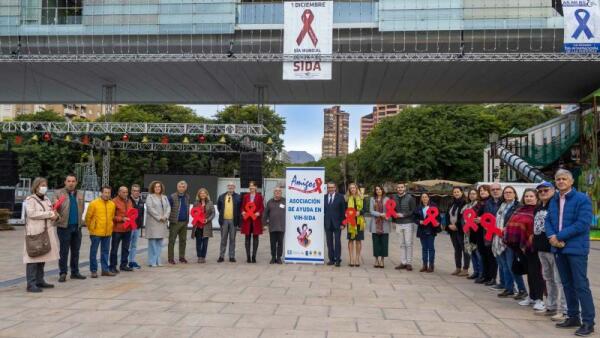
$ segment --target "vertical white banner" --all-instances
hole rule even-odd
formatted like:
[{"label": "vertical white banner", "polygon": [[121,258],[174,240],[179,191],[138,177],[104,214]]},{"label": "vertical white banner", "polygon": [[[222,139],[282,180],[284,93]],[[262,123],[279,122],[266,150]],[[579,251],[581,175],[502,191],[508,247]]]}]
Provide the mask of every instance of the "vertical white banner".
[{"label": "vertical white banner", "polygon": [[332,55],[333,11],[333,1],[285,1],[284,6],[284,55],[298,57],[293,61],[287,61],[283,63],[283,80],[331,80],[331,62],[310,58],[303,59],[302,56],[328,56]]},{"label": "vertical white banner", "polygon": [[570,53],[597,53],[600,48],[600,1],[583,1],[569,0],[562,2],[564,18],[564,44],[565,52]]},{"label": "vertical white banner", "polygon": [[321,167],[287,167],[286,172],[286,221],[285,244],[285,263],[294,262],[320,264],[324,264],[324,245],[325,241],[324,230],[324,188],[325,170]]}]

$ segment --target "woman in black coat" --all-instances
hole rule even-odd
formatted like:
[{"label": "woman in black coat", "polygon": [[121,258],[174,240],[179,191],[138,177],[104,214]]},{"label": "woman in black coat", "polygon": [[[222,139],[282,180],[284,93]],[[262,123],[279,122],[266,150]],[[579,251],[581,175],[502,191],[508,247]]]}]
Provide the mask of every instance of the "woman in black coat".
[{"label": "woman in black coat", "polygon": [[418,223],[417,236],[421,240],[423,265],[420,272],[428,272],[430,273],[434,271],[435,250],[434,241],[436,236],[441,230],[441,222],[439,212],[436,218],[438,223],[436,227],[432,222],[425,224],[425,221],[428,217],[427,212],[429,208],[438,208],[434,203],[430,201],[430,197],[428,193],[423,193],[420,198],[420,202],[416,209],[414,214],[417,225]]},{"label": "woman in black coat", "polygon": [[449,223],[446,229],[450,236],[454,250],[454,254],[456,270],[451,274],[463,277],[468,275],[468,271],[470,263],[470,255],[465,250],[465,246],[463,226],[463,217],[461,212],[466,202],[463,190],[459,187],[454,187],[452,191],[453,198],[452,203],[448,211],[448,215]]}]

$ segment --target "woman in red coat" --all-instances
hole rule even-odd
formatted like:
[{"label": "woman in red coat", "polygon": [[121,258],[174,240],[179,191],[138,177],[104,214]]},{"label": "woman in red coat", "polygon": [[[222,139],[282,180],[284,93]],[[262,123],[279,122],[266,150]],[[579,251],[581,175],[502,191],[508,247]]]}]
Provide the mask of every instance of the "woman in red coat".
[{"label": "woman in red coat", "polygon": [[[262,218],[264,208],[262,195],[257,190],[256,183],[252,180],[249,184],[249,192],[243,198],[241,206],[242,224],[241,229],[241,233],[245,235],[245,245],[248,263],[256,263],[256,254],[259,242],[259,235],[263,233]],[[252,257],[250,254],[250,244],[251,240],[253,241],[252,250]],[[252,208],[251,203],[254,203],[254,208]]]}]

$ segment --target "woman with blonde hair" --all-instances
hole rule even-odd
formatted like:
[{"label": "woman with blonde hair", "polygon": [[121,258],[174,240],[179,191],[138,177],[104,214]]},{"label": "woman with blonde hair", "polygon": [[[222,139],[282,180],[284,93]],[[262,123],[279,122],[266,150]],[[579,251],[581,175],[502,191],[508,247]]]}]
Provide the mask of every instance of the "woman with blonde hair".
[{"label": "woman with blonde hair", "polygon": [[348,230],[347,235],[350,260],[349,267],[359,267],[360,263],[362,244],[364,238],[365,220],[363,214],[364,214],[363,207],[363,196],[357,185],[355,183],[351,183],[348,189],[348,193],[346,197],[347,209],[352,208],[356,211],[354,224],[349,223],[347,226]]},{"label": "woman with blonde hair", "polygon": [[191,238],[196,240],[196,248],[198,263],[206,263],[205,257],[206,258],[208,242],[209,238],[213,236],[212,221],[215,215],[215,209],[213,204],[211,201],[208,190],[204,188],[200,188],[196,195],[196,202],[192,210],[193,213],[195,208],[202,208],[204,219],[197,224],[193,223]]},{"label": "woman with blonde hair", "polygon": [[[44,267],[46,262],[55,261],[59,259],[59,242],[56,228],[54,223],[58,218],[58,214],[52,207],[50,200],[46,195],[48,188],[48,184],[46,178],[38,177],[33,181],[31,190],[32,194],[25,199],[24,207],[25,209],[25,230],[26,236],[23,257],[23,262],[26,266],[27,292],[41,293],[43,288],[52,288],[55,287],[44,280]],[[48,235],[46,245],[40,248],[44,250],[31,250],[34,249],[40,249],[38,245],[40,241],[35,241],[29,236],[40,235],[43,239],[45,231]]]},{"label": "woman with blonde hair", "polygon": [[171,209],[169,201],[165,194],[164,184],[159,181],[154,181],[150,183],[148,190],[149,193],[146,199],[147,220],[146,221],[146,237],[148,240],[148,265],[151,267],[161,266],[160,260],[162,248],[162,242],[168,233],[168,221]]}]

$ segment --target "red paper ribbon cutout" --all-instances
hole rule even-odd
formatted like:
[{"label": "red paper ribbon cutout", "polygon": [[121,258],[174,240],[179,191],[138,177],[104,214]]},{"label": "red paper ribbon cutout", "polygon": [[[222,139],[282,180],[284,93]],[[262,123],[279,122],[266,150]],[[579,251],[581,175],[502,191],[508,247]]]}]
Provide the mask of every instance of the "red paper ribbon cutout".
[{"label": "red paper ribbon cutout", "polygon": [[396,206],[396,204],[395,200],[389,198],[385,205],[386,211],[385,218],[387,219],[391,217],[393,217],[397,218],[398,216],[395,210]]},{"label": "red paper ribbon cutout", "polygon": [[192,208],[190,212],[190,214],[192,217],[192,225],[195,227],[203,228],[206,220],[206,217],[204,212],[204,208],[200,205],[197,206]]},{"label": "red paper ribbon cutout", "polygon": [[435,207],[429,207],[426,212],[427,216],[424,221],[423,223],[424,225],[428,225],[431,223],[433,227],[437,227],[441,224],[437,221],[436,217],[437,218],[439,214],[439,209]]},{"label": "red paper ribbon cutout", "polygon": [[288,189],[298,191],[304,193],[312,193],[316,192],[318,193],[322,193],[322,188],[321,190],[322,183],[323,183],[321,178],[316,178],[315,181],[315,188],[310,190],[306,190],[306,191],[293,186],[289,186]]},{"label": "red paper ribbon cutout", "polygon": [[314,19],[314,14],[310,9],[306,9],[303,13],[301,17],[302,23],[303,23],[303,27],[296,40],[297,44],[300,45],[307,34],[308,34],[314,46],[316,47],[318,40],[316,35],[311,26]]},{"label": "red paper ribbon cutout", "polygon": [[354,208],[347,208],[345,212],[345,217],[346,217],[342,223],[344,225],[350,224],[351,225],[356,226],[356,218],[357,210]]},{"label": "red paper ribbon cutout", "polygon": [[137,229],[137,225],[136,221],[139,215],[138,211],[136,208],[132,208],[128,210],[127,209],[126,216],[128,218],[122,226],[126,229],[136,230]]},{"label": "red paper ribbon cutout", "polygon": [[244,208],[245,214],[243,217],[244,221],[245,220],[249,218],[252,218],[252,220],[256,220],[257,217],[255,213],[256,208],[256,204],[253,202],[251,201],[247,203]]},{"label": "red paper ribbon cutout", "polygon": [[57,211],[62,205],[66,199],[66,195],[62,195],[54,204],[53,206],[53,210]]},{"label": "red paper ribbon cutout", "polygon": [[321,178],[316,178],[315,181],[315,186],[316,184],[315,190],[316,192],[321,193],[322,193],[322,191],[321,187],[322,183],[323,183]]},{"label": "red paper ribbon cutout", "polygon": [[480,222],[482,226],[486,231],[485,237],[484,237],[486,241],[491,241],[493,237],[493,235],[502,236],[502,231],[498,228],[496,226],[496,217],[490,213],[486,213],[481,216]]},{"label": "red paper ribbon cutout", "polygon": [[463,226],[463,230],[466,234],[471,228],[471,230],[476,231],[478,230],[478,226],[475,222],[476,215],[476,211],[471,208],[465,210],[464,215],[463,213],[465,223]]}]

